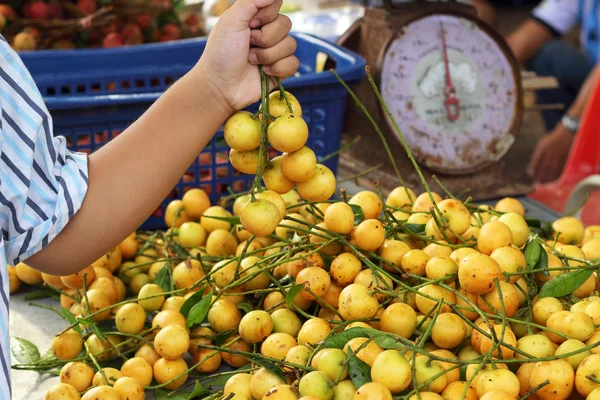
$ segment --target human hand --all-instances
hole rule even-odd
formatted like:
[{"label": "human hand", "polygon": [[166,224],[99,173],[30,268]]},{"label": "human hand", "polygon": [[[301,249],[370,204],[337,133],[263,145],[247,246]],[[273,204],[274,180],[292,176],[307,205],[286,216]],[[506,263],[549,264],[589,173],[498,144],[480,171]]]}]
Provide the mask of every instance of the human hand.
[{"label": "human hand", "polygon": [[294,74],[299,66],[299,60],[293,55],[296,49],[296,42],[289,34],[291,23],[289,17],[278,14],[283,0],[237,0],[221,17],[211,32],[203,55],[192,73],[200,79],[205,80],[216,100],[221,102],[230,114],[260,100],[261,88],[258,65],[262,64],[265,73],[274,77],[286,78]]},{"label": "human hand", "polygon": [[533,178],[536,183],[543,183],[553,181],[559,178],[569,155],[570,150],[574,135],[570,132],[560,123],[553,131],[539,141],[533,153],[528,169],[528,175]]}]

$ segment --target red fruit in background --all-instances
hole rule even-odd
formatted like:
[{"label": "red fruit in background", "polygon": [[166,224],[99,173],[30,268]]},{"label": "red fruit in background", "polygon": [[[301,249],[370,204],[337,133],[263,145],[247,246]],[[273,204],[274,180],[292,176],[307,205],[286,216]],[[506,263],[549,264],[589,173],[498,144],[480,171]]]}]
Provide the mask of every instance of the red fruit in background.
[{"label": "red fruit in background", "polygon": [[51,48],[54,49],[76,49],[76,46],[74,42],[70,40],[65,39],[61,39],[56,41],[52,43]]},{"label": "red fruit in background", "polygon": [[172,7],[172,1],[170,0],[152,0],[152,4],[168,9]]},{"label": "red fruit in background", "polygon": [[161,30],[160,41],[163,42],[175,40],[177,40],[181,38],[181,31],[179,27],[173,24],[168,24],[163,26]]},{"label": "red fruit in background", "polygon": [[101,36],[100,32],[96,30],[93,30],[89,31],[89,43],[88,47],[89,47],[93,44],[99,43],[102,40],[103,36]]},{"label": "red fruit in background", "polygon": [[197,16],[192,14],[186,18],[184,22],[189,29],[192,33],[196,33],[198,31],[199,27],[199,20]]},{"label": "red fruit in background", "polygon": [[15,11],[11,6],[3,4],[0,4],[0,14],[1,14],[8,19],[14,19],[18,16],[17,15]]},{"label": "red fruit in background", "polygon": [[40,30],[34,27],[30,26],[28,27],[27,27],[22,31],[32,35],[36,41],[36,43],[39,43],[40,42],[42,38],[42,34]]},{"label": "red fruit in background", "polygon": [[123,42],[119,34],[115,33],[110,33],[103,39],[102,46],[102,47],[107,48],[111,48],[123,46]]},{"label": "red fruit in background", "polygon": [[21,32],[14,36],[12,46],[16,51],[33,50],[37,47],[37,43],[33,35],[29,33],[25,32]]},{"label": "red fruit in background", "polygon": [[115,20],[108,25],[102,28],[102,32],[104,36],[106,36],[111,33],[115,33],[119,32],[119,22]]},{"label": "red fruit in background", "polygon": [[151,32],[149,35],[149,41],[152,42],[158,42],[160,39],[160,33],[159,29],[155,28],[154,27],[151,31]]},{"label": "red fruit in background", "polygon": [[30,18],[39,20],[43,20],[48,18],[49,12],[49,8],[47,4],[43,2],[39,1],[31,3],[31,5],[29,9],[30,14]]},{"label": "red fruit in background", "polygon": [[197,15],[191,14],[190,14],[184,21],[187,26],[192,27],[197,27],[199,23],[199,19]]},{"label": "red fruit in background", "polygon": [[29,2],[24,4],[21,10],[21,12],[24,18],[31,19],[32,15],[31,8],[32,10],[33,2]]},{"label": "red fruit in background", "polygon": [[143,41],[143,35],[141,30],[139,26],[135,24],[126,24],[123,28],[120,34],[123,44],[128,45],[132,45],[141,44]]},{"label": "red fruit in background", "polygon": [[150,29],[153,25],[153,18],[150,14],[146,13],[143,13],[136,16],[136,22],[139,27],[143,30],[145,30]]},{"label": "red fruit in background", "polygon": [[48,18],[53,19],[58,19],[63,17],[64,13],[64,11],[62,5],[59,1],[55,0],[49,0],[48,5],[49,11]]},{"label": "red fruit in background", "polygon": [[77,3],[77,7],[86,15],[92,14],[93,12],[97,10],[97,4],[95,0],[78,0]]}]

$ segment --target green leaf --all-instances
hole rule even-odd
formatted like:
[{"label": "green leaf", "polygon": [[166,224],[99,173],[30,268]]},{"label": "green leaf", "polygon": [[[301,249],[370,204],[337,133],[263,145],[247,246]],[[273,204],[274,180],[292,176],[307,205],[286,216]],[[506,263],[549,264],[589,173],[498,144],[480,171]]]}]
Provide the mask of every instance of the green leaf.
[{"label": "green leaf", "polygon": [[524,218],[526,222],[529,227],[533,227],[540,228],[542,223],[541,222],[539,219],[536,219],[531,217],[525,216]]},{"label": "green leaf", "polygon": [[327,348],[334,348],[341,349],[352,339],[359,337],[363,337],[370,338],[376,330],[368,328],[361,328],[357,327],[355,328],[351,328],[337,333],[323,342]]},{"label": "green leaf", "polygon": [[108,319],[110,320],[99,321],[101,322],[96,322],[97,327],[103,332],[113,332],[117,331],[116,324],[114,319]]},{"label": "green leaf", "polygon": [[593,272],[593,269],[582,269],[580,270],[572,271],[556,276],[542,286],[539,293],[539,298],[552,297],[558,298],[570,295],[589,279]]},{"label": "green leaf", "polygon": [[226,331],[218,333],[214,338],[214,345],[217,346],[222,346],[231,336],[233,334],[238,330],[236,329],[231,329]]},{"label": "green leaf", "polygon": [[552,227],[552,223],[548,222],[542,222],[541,227],[544,237],[551,238],[553,237],[554,231]]},{"label": "green leaf", "polygon": [[169,264],[168,262],[165,262],[165,266],[158,272],[155,278],[153,283],[154,283],[160,286],[163,290],[163,291],[167,292],[171,290],[171,276]]},{"label": "green leaf", "polygon": [[545,237],[544,231],[540,228],[532,227],[530,227],[530,233],[536,235],[537,235],[540,237]]},{"label": "green leaf", "polygon": [[187,399],[190,400],[210,393],[210,391],[202,386],[199,381],[200,380],[196,380],[196,382],[194,388],[192,392]]},{"label": "green leaf", "polygon": [[416,234],[423,233],[425,230],[426,225],[424,224],[405,224],[404,226],[412,233]]},{"label": "green leaf", "polygon": [[39,361],[41,357],[38,348],[32,343],[24,339],[16,337],[12,337],[10,342],[10,346],[11,352],[15,359],[21,364],[34,364]]},{"label": "green leaf", "polygon": [[542,249],[541,253],[540,254],[540,258],[534,268],[535,269],[542,269],[541,273],[546,276],[550,277],[550,274],[547,268],[548,268],[548,254]]},{"label": "green leaf", "polygon": [[237,303],[237,308],[245,312],[246,313],[253,311],[253,308],[251,304],[247,302]]},{"label": "green leaf", "polygon": [[276,375],[279,377],[285,382],[287,379],[283,370],[279,367],[271,362],[267,362],[263,360],[254,359],[253,361],[256,365],[257,364]]},{"label": "green leaf", "polygon": [[330,270],[330,268],[332,263],[335,258],[335,257],[324,254],[320,254],[324,262],[324,268],[328,273]]},{"label": "green leaf", "polygon": [[409,342],[405,338],[389,333],[384,333],[375,329],[355,327],[357,328],[351,328],[337,333],[328,339],[324,341],[325,346],[329,348],[334,348],[343,349],[343,348],[349,340],[359,337],[364,337],[372,339],[377,344],[381,347],[387,349],[394,349],[404,347]]},{"label": "green leaf", "polygon": [[49,349],[47,352],[42,355],[41,354],[40,362],[53,360],[57,360],[57,359],[52,350],[53,349]]},{"label": "green leaf", "polygon": [[288,308],[292,305],[294,300],[299,293],[304,289],[304,285],[300,284],[299,284],[292,286],[288,291],[286,299],[286,303]]},{"label": "green leaf", "polygon": [[212,293],[207,294],[202,300],[192,307],[187,317],[187,326],[190,327],[196,324],[203,322],[207,315],[209,309],[212,302]]},{"label": "green leaf", "polygon": [[[64,308],[58,308],[54,310],[56,313],[71,324],[71,325],[76,324],[77,322],[77,318],[68,310]],[[81,330],[79,326],[78,325],[74,325],[73,328],[77,333],[81,334]]]},{"label": "green leaf", "polygon": [[374,342],[381,347],[385,349],[400,349],[400,348],[404,349],[409,342],[408,340],[399,336],[395,335],[389,334],[381,334],[373,338],[373,342]]},{"label": "green leaf", "polygon": [[187,317],[190,311],[197,303],[201,301],[204,296],[204,294],[202,291],[198,291],[188,298],[182,305],[180,309],[180,313],[186,317]]},{"label": "green leaf", "polygon": [[56,293],[49,290],[39,290],[41,291],[36,291],[29,293],[28,294],[24,296],[24,300],[29,301],[44,298],[51,297],[58,298]]},{"label": "green leaf", "polygon": [[183,258],[187,258],[191,256],[188,250],[186,249],[176,242],[172,242],[171,245],[172,249],[177,253],[177,255]]},{"label": "green leaf", "polygon": [[353,383],[356,388],[360,388],[364,384],[371,382],[370,373],[371,370],[368,364],[365,363],[356,356],[353,351],[349,347],[347,357],[347,361],[349,376]]},{"label": "green leaf", "polygon": [[524,250],[524,254],[526,259],[527,266],[527,270],[530,271],[535,268],[536,265],[540,259],[541,255],[541,252],[544,252],[539,242],[535,239],[531,239],[527,244]]},{"label": "green leaf", "polygon": [[185,9],[186,7],[185,1],[176,0],[173,5],[173,9],[176,11],[181,11]]},{"label": "green leaf", "polygon": [[76,318],[76,321],[92,330],[95,335],[102,339],[106,338],[105,337],[104,333],[99,328],[96,323],[87,320],[83,318]]},{"label": "green leaf", "polygon": [[365,218],[363,210],[359,205],[355,204],[350,204],[348,205],[352,208],[354,215],[354,225],[358,225],[360,222],[364,221]]},{"label": "green leaf", "polygon": [[158,23],[160,27],[161,27],[168,24],[173,24],[179,26],[180,22],[174,10],[169,10],[162,12],[158,17]]}]

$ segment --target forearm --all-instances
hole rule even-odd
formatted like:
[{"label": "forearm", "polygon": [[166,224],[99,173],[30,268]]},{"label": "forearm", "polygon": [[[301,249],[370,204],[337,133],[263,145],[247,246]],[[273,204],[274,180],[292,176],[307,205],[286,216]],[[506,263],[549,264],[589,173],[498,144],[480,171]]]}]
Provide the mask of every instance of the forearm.
[{"label": "forearm", "polygon": [[478,17],[490,25],[493,26],[495,22],[495,12],[494,5],[490,4],[489,0],[473,0],[472,5],[477,9]]},{"label": "forearm", "polygon": [[81,208],[64,229],[45,249],[28,259],[27,263],[40,270],[55,274],[66,275],[85,267],[116,245],[139,226],[157,207],[189,167],[217,130],[230,111],[219,102],[209,87],[207,79],[192,78],[185,76],[169,90],[138,120],[119,136],[89,157],[89,187]]},{"label": "forearm", "polygon": [[510,35],[506,39],[509,46],[518,62],[524,62],[532,58],[545,43],[552,39],[552,32],[546,27],[539,22],[533,19],[528,19]]}]

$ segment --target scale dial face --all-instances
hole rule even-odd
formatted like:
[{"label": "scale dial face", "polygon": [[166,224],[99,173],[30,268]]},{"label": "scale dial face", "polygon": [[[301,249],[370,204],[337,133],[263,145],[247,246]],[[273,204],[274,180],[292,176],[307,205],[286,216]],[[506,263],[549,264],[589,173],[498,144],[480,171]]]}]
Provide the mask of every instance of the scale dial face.
[{"label": "scale dial face", "polygon": [[506,153],[514,141],[515,128],[520,117],[520,90],[513,65],[499,44],[473,20],[457,16],[444,14],[427,16],[414,21],[403,27],[403,34],[390,42],[383,58],[381,78],[381,93],[416,158],[430,169],[452,174],[470,173],[498,160]]}]

